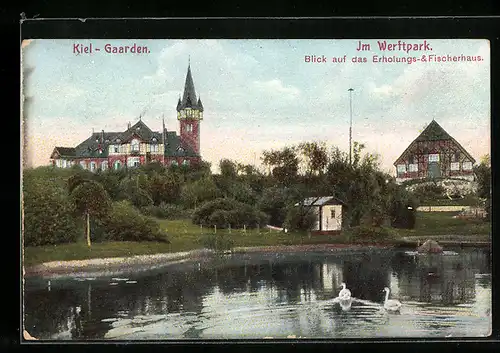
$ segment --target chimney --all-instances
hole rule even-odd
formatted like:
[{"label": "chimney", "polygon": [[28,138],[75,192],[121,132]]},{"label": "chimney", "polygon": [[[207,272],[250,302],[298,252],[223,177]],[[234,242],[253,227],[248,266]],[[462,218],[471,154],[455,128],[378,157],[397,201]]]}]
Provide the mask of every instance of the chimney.
[{"label": "chimney", "polygon": [[101,142],[103,145],[104,141],[104,130],[102,130],[101,137]]},{"label": "chimney", "polygon": [[130,129],[131,127],[131,123],[129,122],[128,121],[127,129]]}]

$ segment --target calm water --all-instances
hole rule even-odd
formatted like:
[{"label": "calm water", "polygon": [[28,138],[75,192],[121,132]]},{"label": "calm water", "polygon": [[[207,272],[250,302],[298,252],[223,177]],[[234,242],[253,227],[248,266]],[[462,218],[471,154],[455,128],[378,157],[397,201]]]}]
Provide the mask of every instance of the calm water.
[{"label": "calm water", "polygon": [[[477,337],[489,335],[491,326],[491,271],[489,250],[457,250],[446,255],[415,255],[402,251],[380,251],[373,252],[233,255],[222,259],[173,265],[160,270],[102,278],[71,278],[51,281],[50,291],[46,281],[34,278],[27,279],[25,293],[25,326],[30,334],[41,339],[204,339],[285,337],[324,338],[422,337]],[[400,314],[387,313],[382,306],[385,286],[391,287],[391,298],[399,299],[403,304]],[[343,308],[333,300],[337,296],[341,282],[345,282],[356,299],[349,308]]]}]

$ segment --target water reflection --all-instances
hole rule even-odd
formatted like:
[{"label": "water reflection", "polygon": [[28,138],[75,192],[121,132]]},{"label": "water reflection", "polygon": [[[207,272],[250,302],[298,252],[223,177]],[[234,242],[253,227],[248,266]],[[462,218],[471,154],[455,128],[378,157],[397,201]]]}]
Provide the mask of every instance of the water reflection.
[{"label": "water reflection", "polygon": [[[57,339],[121,339],[240,338],[284,337],[291,335],[306,337],[345,337],[452,336],[483,335],[488,333],[491,322],[491,271],[488,251],[468,250],[445,256],[436,255],[416,256],[402,252],[380,251],[337,254],[238,255],[203,264],[193,263],[183,267],[174,267],[121,279],[69,280],[52,281],[50,291],[47,286],[30,279],[25,295],[25,327],[34,337]],[[391,298],[396,298],[403,302],[400,316],[387,315],[382,306],[385,293],[381,291],[386,286],[391,289]],[[349,304],[335,302],[341,282],[346,282],[356,300]]]}]

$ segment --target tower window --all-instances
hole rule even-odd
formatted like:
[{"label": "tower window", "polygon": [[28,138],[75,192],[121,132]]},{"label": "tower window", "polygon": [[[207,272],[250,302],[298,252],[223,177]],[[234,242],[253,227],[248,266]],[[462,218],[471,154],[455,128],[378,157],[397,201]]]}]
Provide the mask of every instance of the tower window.
[{"label": "tower window", "polygon": [[193,131],[193,127],[192,124],[187,124],[186,129],[187,132],[191,132]]}]

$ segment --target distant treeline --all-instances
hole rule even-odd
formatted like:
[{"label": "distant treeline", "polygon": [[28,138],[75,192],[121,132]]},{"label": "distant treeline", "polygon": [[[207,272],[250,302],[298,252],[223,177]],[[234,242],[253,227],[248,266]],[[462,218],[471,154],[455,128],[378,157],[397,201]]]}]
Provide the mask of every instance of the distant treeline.
[{"label": "distant treeline", "polygon": [[117,240],[159,240],[168,241],[153,218],[189,218],[197,224],[251,228],[268,224],[292,229],[309,229],[315,221],[307,209],[293,206],[308,197],[333,195],[344,203],[343,222],[345,227],[363,225],[376,226],[411,227],[415,217],[407,209],[418,207],[419,200],[395,182],[394,178],[380,170],[377,157],[371,154],[363,154],[363,145],[355,143],[350,164],[348,154],[320,143],[313,142],[264,152],[261,158],[266,171],[223,158],[219,163],[220,174],[212,173],[210,164],[205,161],[195,166],[163,166],[154,162],[135,168],[91,172],[76,165],[69,169],[42,167],[23,170],[24,241],[27,246],[73,242],[84,236],[88,228],[94,241]]}]

